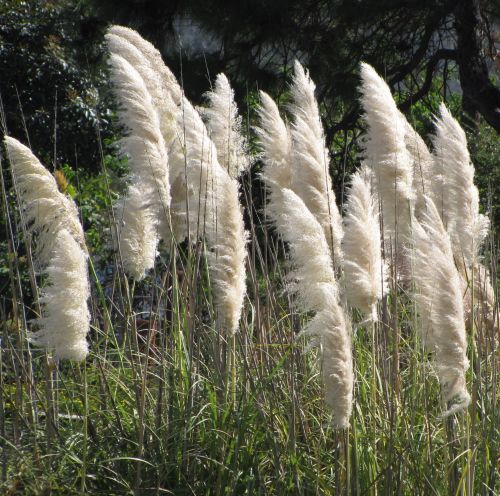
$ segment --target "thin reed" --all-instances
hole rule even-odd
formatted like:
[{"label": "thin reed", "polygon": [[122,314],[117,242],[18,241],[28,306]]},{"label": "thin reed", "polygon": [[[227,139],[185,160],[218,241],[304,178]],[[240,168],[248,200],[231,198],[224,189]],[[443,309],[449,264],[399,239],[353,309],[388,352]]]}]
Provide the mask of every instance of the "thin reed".
[{"label": "thin reed", "polygon": [[[220,75],[208,96],[209,112],[197,112],[154,47],[129,28],[114,26],[107,32],[114,88],[122,102],[121,121],[126,127],[121,147],[128,159],[129,173],[119,186],[104,162],[99,175],[110,202],[101,212],[103,251],[86,253],[78,208],[58,188],[49,171],[33,161],[41,180],[38,193],[51,193],[52,202],[37,201],[22,160],[17,173],[15,153],[31,160],[32,154],[25,146],[0,163],[2,227],[5,231],[7,288],[0,298],[0,494],[311,494],[492,495],[500,492],[497,462],[500,451],[498,340],[497,249],[492,227],[486,244],[459,233],[465,229],[455,214],[475,222],[482,218],[476,189],[448,204],[439,203],[432,177],[438,148],[432,153],[399,112],[387,86],[371,67],[363,64],[361,91],[368,133],[362,167],[346,180],[345,209],[336,204],[327,150],[313,84],[306,70],[296,63],[291,106],[281,108],[263,92],[245,131],[227,78]],[[46,333],[37,333],[36,318],[63,343],[46,349]],[[404,285],[399,280],[394,255],[407,260]],[[471,189],[474,184],[469,161],[464,178]],[[258,193],[265,200],[259,209],[253,199]],[[73,180],[78,204],[80,185]],[[112,244],[113,233],[118,233],[118,246]]]}]

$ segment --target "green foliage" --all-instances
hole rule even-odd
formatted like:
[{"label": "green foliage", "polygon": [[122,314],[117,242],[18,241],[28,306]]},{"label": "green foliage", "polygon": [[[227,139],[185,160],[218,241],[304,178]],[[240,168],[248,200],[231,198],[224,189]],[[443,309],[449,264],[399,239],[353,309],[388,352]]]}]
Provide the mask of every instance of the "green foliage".
[{"label": "green foliage", "polygon": [[[450,424],[442,419],[438,382],[429,369],[411,318],[411,310],[402,298],[395,303],[400,320],[399,374],[394,376],[394,335],[382,325],[358,328],[354,338],[356,373],[356,401],[350,430],[339,434],[331,429],[323,400],[315,356],[302,353],[302,343],[293,340],[292,320],[298,318],[268,285],[269,306],[254,309],[253,318],[263,326],[256,327],[249,315],[236,339],[227,341],[227,353],[211,323],[203,321],[203,299],[190,308],[188,290],[175,282],[169,296],[172,314],[168,323],[156,316],[154,330],[136,340],[135,315],[126,313],[125,301],[93,300],[104,320],[94,328],[92,354],[84,365],[61,363],[54,378],[57,388],[55,432],[50,433],[42,351],[32,349],[32,363],[26,354],[24,363],[32,373],[35,402],[13,375],[14,362],[7,359],[13,351],[8,345],[0,362],[3,368],[2,393],[3,421],[0,458],[7,470],[0,489],[5,494],[178,494],[379,494],[446,494],[453,487],[463,489],[464,494],[481,494],[482,487],[494,493],[499,489],[494,474],[500,426],[495,420],[494,387],[495,362],[480,342],[478,355],[471,353],[472,366],[467,379],[476,392],[476,400],[467,413],[456,416]],[[114,325],[106,324],[105,311],[113,306],[124,312]],[[3,333],[23,350],[26,345],[23,338],[4,326]],[[118,328],[124,325],[124,336],[117,342]],[[39,414],[30,418],[33,406]]]},{"label": "green foliage", "polygon": [[123,188],[120,179],[125,173],[126,167],[126,160],[118,157],[117,149],[108,141],[105,147],[115,152],[104,155],[103,160],[103,169],[96,175],[84,168],[72,169],[67,163],[61,168],[68,183],[68,189],[66,193],[70,195],[79,207],[88,247],[91,253],[98,258],[109,257],[109,253],[105,253],[111,238],[110,225],[112,221],[111,214],[111,207]]},{"label": "green foliage", "polygon": [[476,185],[478,186],[485,212],[491,213],[491,221],[496,233],[500,233],[500,141],[496,132],[489,126],[482,122],[478,130],[474,130],[467,133],[469,146],[471,157],[476,169]]},{"label": "green foliage", "polygon": [[34,152],[46,163],[74,163],[75,158],[89,170],[97,170],[99,162],[98,130],[107,137],[111,117],[110,100],[103,88],[106,84],[106,76],[102,60],[103,49],[101,24],[87,12],[81,8],[76,0],[40,1],[5,0],[0,5],[0,90],[8,133],[26,143],[28,139]]}]

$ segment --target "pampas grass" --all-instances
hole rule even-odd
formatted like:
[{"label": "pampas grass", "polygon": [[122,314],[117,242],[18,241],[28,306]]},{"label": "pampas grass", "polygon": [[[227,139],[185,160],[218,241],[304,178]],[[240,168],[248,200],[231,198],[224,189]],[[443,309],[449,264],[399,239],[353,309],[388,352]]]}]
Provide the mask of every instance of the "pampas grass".
[{"label": "pampas grass", "polygon": [[152,211],[144,205],[144,193],[137,187],[131,184],[128,188],[127,197],[120,199],[114,207],[114,213],[118,226],[119,238],[118,249],[125,272],[131,276],[134,280],[139,281],[145,277],[147,271],[153,268],[157,252],[158,237],[156,217]]},{"label": "pampas grass", "polygon": [[269,216],[281,236],[289,245],[293,270],[289,277],[290,281],[288,288],[290,292],[296,295],[300,309],[304,312],[315,312],[314,316],[302,330],[302,334],[312,338],[312,344],[320,347],[321,353],[322,375],[326,402],[332,411],[334,427],[343,428],[348,426],[352,408],[353,374],[350,322],[339,301],[339,292],[332,263],[330,250],[322,227],[300,198],[292,191],[267,180],[266,171],[262,176],[270,190],[270,200],[266,208]]},{"label": "pampas grass", "polygon": [[259,109],[260,127],[256,130],[261,140],[262,153],[264,164],[262,177],[269,191],[269,200],[265,211],[281,236],[289,245],[293,270],[289,278],[288,290],[297,296],[297,300],[302,311],[316,313],[301,333],[312,338],[312,344],[319,346],[321,351],[322,373],[326,401],[333,413],[333,421],[336,428],[348,427],[352,406],[353,382],[350,323],[339,301],[339,292],[332,263],[331,251],[325,236],[324,229],[299,196],[287,187],[291,182],[289,163],[290,140],[288,131],[274,103],[265,93],[261,93],[261,105]]},{"label": "pampas grass", "polygon": [[[156,183],[131,166],[127,193],[113,208],[120,232],[122,256],[110,256],[105,238],[109,228],[108,178],[121,164],[113,160],[97,177],[78,174],[82,212],[89,225],[96,265],[91,265],[92,358],[85,365],[63,364],[29,345],[28,340],[53,349],[57,358],[83,358],[87,352],[88,313],[85,253],[71,235],[64,204],[46,200],[57,193],[49,174],[35,194],[42,193],[42,212],[27,223],[36,243],[38,234],[33,225],[54,216],[57,229],[47,240],[46,275],[41,277],[41,306],[32,301],[38,280],[30,258],[30,236],[16,236],[15,226],[20,224],[1,174],[3,226],[7,238],[0,241],[0,493],[12,491],[28,494],[73,491],[80,494],[183,493],[188,482],[193,494],[212,487],[214,493],[243,492],[251,494],[325,493],[352,494],[479,494],[496,489],[495,452],[491,441],[497,416],[498,336],[486,326],[495,319],[494,296],[481,261],[466,270],[463,287],[457,291],[457,265],[437,214],[428,214],[421,141],[405,123],[404,141],[411,161],[411,182],[416,197],[417,251],[414,261],[418,302],[415,306],[413,287],[391,282],[391,291],[377,304],[383,282],[380,255],[379,199],[366,168],[354,175],[346,196],[343,269],[335,268],[325,230],[297,193],[291,134],[272,99],[262,93],[258,131],[263,181],[243,182],[250,209],[246,217],[253,235],[247,258],[237,180],[228,174],[232,159],[222,164],[225,145],[218,152],[195,109],[181,100],[171,148],[162,127],[157,72],[127,38],[109,34],[109,49],[134,67],[150,97],[153,119],[143,121],[155,129],[137,143],[154,142],[151,135],[161,134],[169,153],[171,210],[180,226],[170,255],[155,263],[154,276],[139,284],[129,284],[119,263],[137,280],[155,260],[159,215],[153,206]],[[471,370],[467,372],[461,298],[470,296]],[[444,422],[438,414],[459,411],[469,400],[464,377],[470,378],[471,408]],[[255,210],[265,198],[270,199],[265,216]],[[59,174],[60,191],[74,188]],[[250,275],[250,291],[245,296],[245,265]],[[276,234],[269,235],[266,217],[273,220]],[[220,120],[223,133],[230,132],[229,120]],[[305,357],[301,346],[319,348]],[[409,262],[410,246],[400,246]],[[376,305],[381,322],[373,325]],[[357,326],[351,332],[352,306]],[[29,323],[35,307],[39,321]],[[240,320],[243,299],[248,313]]]},{"label": "pampas grass", "polygon": [[34,344],[43,346],[54,350],[55,358],[62,359],[84,360],[88,352],[86,337],[90,327],[90,316],[87,305],[87,301],[90,295],[90,291],[87,274],[87,256],[79,244],[68,230],[62,229],[55,234],[50,263],[44,271],[48,277],[48,285],[43,288],[39,300],[43,315],[33,323],[40,329],[30,335],[30,339]]},{"label": "pampas grass", "polygon": [[465,316],[469,329],[473,326],[472,318],[473,304],[472,297],[479,302],[481,319],[491,329],[499,329],[498,313],[495,309],[495,298],[488,271],[480,262],[480,251],[488,232],[489,224],[488,218],[479,212],[479,192],[474,183],[475,170],[468,151],[466,135],[458,122],[451,114],[444,104],[440,104],[439,115],[435,119],[436,130],[433,139],[435,159],[436,179],[434,193],[438,203],[440,212],[450,237],[455,260],[463,281]]},{"label": "pampas grass", "polygon": [[387,291],[386,268],[381,255],[381,240],[378,207],[371,191],[371,172],[365,168],[353,174],[347,198],[346,213],[344,220],[344,235],[342,243],[344,255],[343,266],[346,290],[346,296],[349,303],[360,310],[371,320],[377,321],[377,303]]},{"label": "pampas grass", "polygon": [[413,196],[412,185],[413,172],[411,158],[405,143],[406,128],[391,94],[389,87],[370,65],[361,63],[361,101],[364,111],[364,117],[367,127],[367,138],[365,144],[365,160],[374,172],[374,182],[382,207],[384,234],[386,241],[399,244],[411,240],[411,221]]},{"label": "pampas grass", "polygon": [[200,116],[188,100],[184,100],[182,115],[179,119],[179,139],[174,145],[172,153],[172,163],[175,171],[177,192],[173,209],[179,217],[175,220],[181,224],[177,232],[179,242],[188,236],[195,240],[205,236],[209,249],[208,260],[214,292],[218,329],[233,333],[237,330],[246,289],[245,281],[246,235],[241,207],[239,201],[238,184],[218,162],[215,146],[208,136],[207,130]]},{"label": "pampas grass", "polygon": [[161,130],[167,151],[175,137],[178,107],[171,96],[170,89],[162,83],[158,67],[152,65],[151,61],[132,43],[126,38],[116,34],[116,26],[110,28],[105,37],[109,52],[120,56],[128,62],[138,73],[144,82],[151,97],[153,106],[157,113]]},{"label": "pampas grass", "polygon": [[329,172],[329,160],[318,105],[314,95],[315,85],[297,60],[294,66],[294,75],[291,90],[293,102],[290,106],[290,110],[293,117],[292,136],[293,175],[293,190],[299,195],[321,225],[333,255],[335,264],[338,265],[342,259],[341,240],[343,235],[341,217],[336,203]]},{"label": "pampas grass", "polygon": [[419,134],[401,113],[400,115],[405,127],[405,143],[411,159],[412,165],[412,187],[415,198],[415,213],[418,217],[421,209],[425,207],[424,197],[427,195],[432,197],[433,187],[434,162],[433,157],[426,144]]},{"label": "pampas grass", "polygon": [[500,316],[493,286],[490,278],[489,271],[483,264],[479,263],[472,269],[461,275],[462,293],[463,293],[464,315],[467,329],[471,330],[475,327],[480,328],[485,325],[486,329],[494,335],[499,335],[500,323]]},{"label": "pampas grass", "polygon": [[83,360],[89,351],[86,339],[90,324],[90,316],[87,305],[89,290],[87,267],[88,258],[83,231],[74,202],[58,190],[56,180],[42,165],[29,149],[11,137],[4,138],[13,175],[15,187],[23,209],[23,220],[28,230],[36,236],[36,257],[42,272],[48,276],[48,285],[43,288],[39,301],[43,315],[33,322],[38,330],[30,334],[30,339],[34,344],[53,349],[56,358],[65,359]]},{"label": "pampas grass", "polygon": [[151,68],[155,70],[159,78],[164,90],[168,92],[176,105],[180,105],[183,97],[183,92],[176,79],[173,74],[163,61],[161,54],[152,44],[143,38],[134,30],[127,27],[114,25],[109,28],[108,33],[114,35],[118,36],[126,40],[138,49]]},{"label": "pampas grass", "polygon": [[420,332],[424,343],[434,355],[434,364],[442,389],[444,401],[452,403],[442,416],[447,416],[467,407],[470,401],[466,386],[465,374],[469,364],[466,354],[466,337],[460,278],[454,263],[450,239],[446,232],[437,209],[432,200],[426,197],[426,210],[422,212],[422,220],[416,223],[414,230],[414,276],[417,289],[415,297],[421,318]]},{"label": "pampas grass", "polygon": [[474,291],[479,303],[479,309],[481,317],[488,330],[493,331],[493,335],[500,337],[500,315],[498,302],[495,296],[495,292],[492,285],[490,275],[488,269],[482,264],[478,264],[474,277]]},{"label": "pampas grass", "polygon": [[277,105],[267,93],[260,91],[260,105],[258,108],[258,113],[260,126],[255,128],[262,150],[262,158],[266,166],[266,176],[269,182],[275,183],[284,188],[292,188],[291,143],[291,136],[287,126],[281,117]]},{"label": "pampas grass", "polygon": [[207,92],[205,96],[208,100],[209,106],[203,109],[203,114],[206,118],[210,137],[216,148],[219,163],[228,173],[231,178],[235,179],[239,177],[243,172],[249,168],[250,164],[246,140],[242,134],[242,121],[241,117],[238,113],[238,109],[234,100],[234,92],[226,76],[222,73],[217,76],[213,91]]},{"label": "pampas grass", "polygon": [[437,176],[435,196],[438,209],[442,215],[443,221],[452,241],[453,250],[457,263],[463,272],[477,263],[479,251],[487,234],[489,225],[487,217],[479,213],[479,195],[478,190],[473,181],[475,171],[470,159],[465,132],[451,114],[444,104],[440,104],[439,115],[435,120],[436,131],[433,138]]},{"label": "pampas grass", "polygon": [[38,160],[29,148],[10,136],[5,136],[4,140],[16,188],[23,210],[23,220],[28,230],[36,235],[36,254],[38,262],[43,266],[51,260],[54,241],[56,235],[62,229],[67,229],[82,249],[86,251],[84,235],[76,206],[72,200],[59,191],[55,178],[50,173]]},{"label": "pampas grass", "polygon": [[[122,216],[122,220],[130,222],[127,226],[123,226],[128,233],[123,235],[128,239],[136,238],[137,242],[146,244],[151,241],[140,238],[141,233],[154,232],[156,228],[162,237],[168,239],[170,234],[169,210],[171,201],[167,155],[158,114],[154,106],[152,98],[143,79],[130,63],[121,56],[111,53],[109,60],[114,93],[122,107],[119,113],[121,123],[128,128],[130,133],[120,141],[121,152],[128,156],[130,169],[129,182],[141,190],[143,202],[140,210],[147,208],[151,209],[151,213],[133,221],[132,217],[137,211],[139,197],[131,200],[129,205],[126,198],[120,203],[120,211],[129,210],[127,214]],[[154,265],[154,254],[148,259],[141,257],[143,263],[142,269],[134,272],[142,274]],[[133,234],[129,232],[144,221],[151,221],[150,225]],[[118,245],[122,244],[122,228],[118,225]],[[124,266],[132,266],[137,262],[124,259]],[[131,251],[124,246],[122,252],[123,257]],[[152,250],[146,250],[151,256]],[[153,220],[158,218],[158,224]]]}]

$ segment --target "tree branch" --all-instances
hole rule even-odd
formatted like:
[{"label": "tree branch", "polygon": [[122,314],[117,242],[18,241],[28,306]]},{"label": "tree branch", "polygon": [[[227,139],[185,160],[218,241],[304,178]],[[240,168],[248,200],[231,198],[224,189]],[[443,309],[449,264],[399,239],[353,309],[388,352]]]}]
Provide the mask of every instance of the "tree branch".
[{"label": "tree branch", "polygon": [[[435,71],[438,65],[441,60],[456,60],[457,54],[456,50],[443,48],[436,51],[429,59],[426,66],[426,72],[424,82],[418,91],[413,94],[403,102],[399,106],[402,111],[407,111],[410,107],[421,99],[430,91]],[[390,84],[393,84],[392,80]]]}]

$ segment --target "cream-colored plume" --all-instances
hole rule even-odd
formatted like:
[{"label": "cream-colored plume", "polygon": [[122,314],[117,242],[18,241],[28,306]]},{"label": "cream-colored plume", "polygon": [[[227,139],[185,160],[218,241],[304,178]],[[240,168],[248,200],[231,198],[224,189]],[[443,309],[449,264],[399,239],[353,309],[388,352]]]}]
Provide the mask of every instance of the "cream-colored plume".
[{"label": "cream-colored plume", "polygon": [[250,167],[250,162],[247,148],[247,143],[245,138],[242,134],[242,118],[238,113],[238,109],[234,99],[234,92],[226,76],[222,73],[217,76],[213,91],[205,93],[209,103],[208,108],[203,108],[203,114],[207,120],[207,126],[211,139],[215,145],[219,163],[228,173],[232,178],[236,179],[246,170]]},{"label": "cream-colored plume", "polygon": [[473,288],[475,305],[483,322],[492,330],[498,329],[498,310],[495,306],[494,293],[487,270],[479,261],[480,250],[488,233],[489,223],[488,218],[479,212],[479,194],[474,182],[474,167],[470,160],[465,132],[451,114],[444,104],[440,104],[440,115],[435,120],[436,130],[434,138],[436,178],[434,192],[438,202],[438,207],[451,239],[455,260],[463,281],[465,316],[468,326],[472,328]]},{"label": "cream-colored plume", "polygon": [[466,338],[461,286],[459,274],[455,266],[449,237],[445,230],[437,209],[431,199],[426,197],[426,209],[422,211],[422,219],[414,225],[414,258],[413,269],[417,291],[415,297],[422,321],[420,330],[424,344],[434,355],[434,364],[442,389],[444,400],[452,404],[444,414],[446,416],[467,407],[470,401],[470,397],[467,391],[465,374],[469,364],[466,354]]},{"label": "cream-colored plume", "polygon": [[371,173],[368,169],[364,168],[352,175],[350,190],[348,194],[346,212],[344,219],[344,235],[342,244],[344,255],[343,265],[347,299],[350,304],[360,310],[371,320],[377,321],[377,303],[387,291],[386,268],[381,255],[381,237],[378,210],[378,206],[371,192]]},{"label": "cream-colored plume", "polygon": [[350,324],[339,301],[338,289],[332,263],[330,250],[322,227],[300,198],[290,189],[282,188],[276,183],[268,180],[267,170],[264,170],[263,177],[270,190],[270,201],[266,207],[270,218],[276,227],[278,232],[290,246],[293,269],[288,289],[297,295],[297,300],[302,311],[316,313],[301,332],[305,335],[313,338],[313,344],[319,346],[321,351],[322,373],[326,401],[333,413],[334,427],[343,428],[348,427],[352,406],[353,384],[353,373]]},{"label": "cream-colored plume", "polygon": [[406,126],[393,99],[389,88],[385,82],[370,65],[362,62],[361,67],[361,101],[364,111],[364,119],[367,125],[367,137],[365,145],[365,160],[374,172],[374,183],[382,208],[385,241],[391,240],[400,243],[410,240],[413,193],[412,192],[412,161],[405,143]]},{"label": "cream-colored plume", "polygon": [[87,256],[73,236],[67,229],[61,229],[55,235],[51,255],[51,262],[44,270],[48,277],[48,285],[43,288],[39,299],[42,310],[42,316],[34,322],[39,329],[30,335],[30,339],[34,344],[41,345],[54,350],[55,357],[61,359],[83,360],[89,351],[86,338],[90,325],[90,316],[87,305],[87,301],[90,295],[87,271]]},{"label": "cream-colored plume", "polygon": [[88,259],[82,226],[79,220],[77,207],[72,200],[59,191],[55,179],[42,165],[29,149],[12,137],[6,136],[4,140],[13,174],[15,188],[23,211],[23,220],[28,230],[36,236],[36,258],[42,272],[47,274],[49,285],[43,288],[39,301],[42,309],[42,316],[34,322],[38,330],[30,335],[30,339],[33,343],[54,349],[56,358],[82,360],[89,353],[85,335],[89,332],[90,320],[87,304],[89,289],[87,266]]},{"label": "cream-colored plume", "polygon": [[266,176],[269,181],[276,183],[281,187],[286,188],[291,188],[292,182],[291,147],[291,136],[288,128],[280,115],[277,105],[267,93],[260,91],[260,105],[258,108],[258,114],[260,122],[260,127],[255,128],[262,150],[262,158],[266,166]]},{"label": "cream-colored plume", "polygon": [[263,151],[264,164],[262,176],[269,191],[269,201],[266,207],[266,211],[278,232],[290,246],[294,269],[287,288],[296,294],[301,310],[316,313],[303,332],[313,338],[313,344],[320,345],[322,361],[322,372],[326,401],[333,412],[335,427],[342,428],[348,425],[352,407],[353,377],[350,324],[339,302],[338,288],[335,278],[330,250],[323,228],[301,199],[289,187],[291,183],[290,156],[290,136],[274,102],[267,94],[261,92],[261,105],[259,109],[260,127],[256,129]]},{"label": "cream-colored plume", "polygon": [[473,316],[478,328],[483,327],[494,335],[500,338],[500,315],[498,302],[495,296],[495,292],[489,275],[489,271],[483,264],[479,263],[473,270],[469,270],[466,274],[461,274],[462,292],[464,296],[464,311],[465,321],[468,329],[472,329],[474,324]]},{"label": "cream-colored plume", "polygon": [[36,234],[36,254],[38,262],[43,266],[51,260],[53,243],[58,232],[62,229],[67,229],[78,243],[81,248],[86,251],[83,229],[79,219],[78,210],[74,202],[60,191],[54,178],[46,168],[42,165],[29,148],[22,144],[14,138],[5,135],[4,139],[15,185],[23,211],[23,219],[28,230]]},{"label": "cream-colored plume", "polygon": [[157,220],[153,212],[145,205],[143,192],[137,187],[131,184],[128,188],[127,197],[120,199],[114,208],[115,218],[118,224],[118,247],[124,269],[134,280],[139,281],[145,277],[147,271],[153,268],[157,253],[158,235],[156,226]]},{"label": "cream-colored plume", "polygon": [[321,225],[333,254],[335,265],[339,264],[342,259],[341,240],[343,235],[341,217],[336,203],[329,170],[329,155],[325,145],[325,139],[318,106],[314,95],[315,85],[297,60],[294,67],[294,76],[291,88],[293,102],[290,107],[293,118],[292,135],[293,179],[293,190],[299,195]]},{"label": "cream-colored plume", "polygon": [[434,165],[432,155],[424,141],[417,131],[412,127],[403,114],[401,114],[405,127],[405,143],[412,162],[412,187],[415,197],[415,214],[419,217],[420,210],[425,207],[424,196],[432,196],[433,190],[433,183]]},{"label": "cream-colored plume", "polygon": [[135,46],[142,54],[149,64],[156,72],[164,89],[169,92],[175,104],[180,105],[183,97],[183,93],[174,75],[166,65],[159,51],[149,42],[143,38],[134,30],[127,27],[114,25],[109,28],[108,33],[114,35],[119,36]]},{"label": "cream-colored plume", "polygon": [[435,192],[436,204],[451,239],[456,262],[463,272],[465,268],[469,268],[477,263],[479,251],[487,234],[489,225],[487,217],[479,213],[479,195],[478,190],[474,183],[474,167],[471,162],[465,133],[459,124],[453,117],[444,104],[440,104],[440,116],[435,119],[436,131],[433,140],[435,151],[435,162],[437,171]]},{"label": "cream-colored plume", "polygon": [[[122,222],[118,226],[118,244],[122,244],[122,226],[127,231],[126,238],[136,238],[137,243],[147,243],[151,241],[139,238],[142,233],[159,231],[161,237],[169,240],[170,232],[169,208],[171,202],[167,152],[160,125],[160,121],[151,96],[143,79],[130,63],[121,56],[111,53],[109,58],[114,92],[122,107],[119,113],[121,123],[128,128],[130,134],[119,141],[122,152],[128,156],[130,169],[129,182],[141,191],[141,196],[131,200],[123,199],[119,206],[123,222],[130,222],[126,228]],[[150,213],[135,221],[132,218],[137,208],[137,201],[142,198],[141,209],[151,209]],[[122,258],[125,266],[137,266],[137,261],[126,260],[124,255],[133,253],[123,245]],[[154,259],[141,258],[145,263],[139,273],[144,274],[154,263]],[[130,231],[142,221],[153,221],[151,225],[143,227],[133,235]],[[129,212],[125,216],[123,212],[128,208]],[[150,250],[145,251],[150,254]]]},{"label": "cream-colored plume", "polygon": [[123,57],[138,73],[143,80],[150,95],[152,100],[153,106],[158,115],[161,130],[167,150],[175,138],[178,107],[174,102],[169,89],[162,82],[160,75],[160,70],[157,66],[153,66],[148,58],[146,58],[136,45],[131,42],[126,38],[116,34],[116,27],[111,27],[109,32],[105,35],[109,51],[114,54]]},{"label": "cream-colored plume", "polygon": [[242,211],[239,201],[238,184],[218,162],[215,146],[208,136],[206,128],[199,114],[188,101],[184,99],[183,112],[179,119],[179,140],[174,143],[171,157],[176,179],[173,209],[178,216],[174,223],[183,223],[177,231],[180,242],[187,234],[188,228],[191,240],[205,237],[209,249],[208,262],[214,288],[214,296],[217,313],[217,329],[233,333],[237,330],[246,290],[245,279],[246,241]]}]

